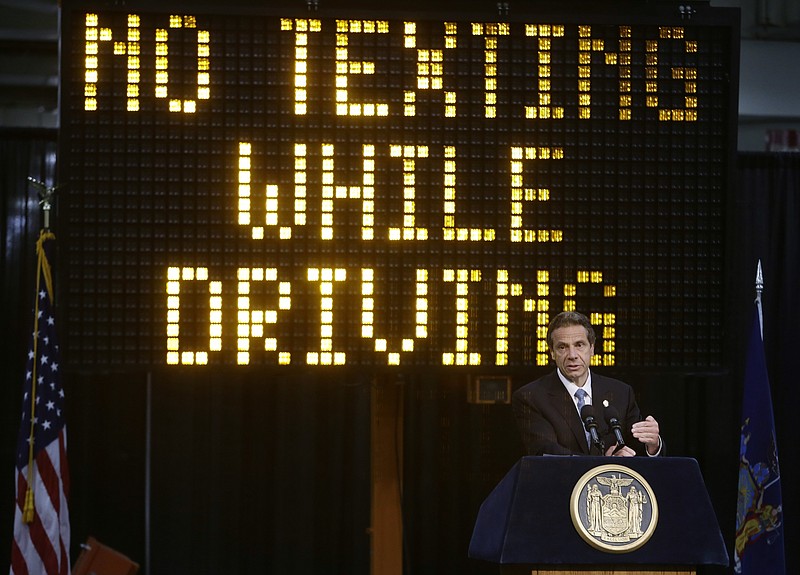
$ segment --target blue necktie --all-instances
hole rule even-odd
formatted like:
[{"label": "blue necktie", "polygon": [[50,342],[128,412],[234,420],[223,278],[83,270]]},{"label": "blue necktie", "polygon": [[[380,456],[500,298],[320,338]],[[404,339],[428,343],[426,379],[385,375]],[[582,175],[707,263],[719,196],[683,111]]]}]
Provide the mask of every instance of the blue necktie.
[{"label": "blue necktie", "polygon": [[578,401],[577,406],[579,413],[585,405],[585,399],[588,394],[584,389],[580,388],[574,393]]},{"label": "blue necktie", "polygon": [[[579,413],[586,404],[586,398],[588,394],[584,389],[580,388],[575,392],[575,396],[577,399],[577,406]],[[591,437],[588,431],[587,432],[584,427],[587,444],[591,450]]]}]

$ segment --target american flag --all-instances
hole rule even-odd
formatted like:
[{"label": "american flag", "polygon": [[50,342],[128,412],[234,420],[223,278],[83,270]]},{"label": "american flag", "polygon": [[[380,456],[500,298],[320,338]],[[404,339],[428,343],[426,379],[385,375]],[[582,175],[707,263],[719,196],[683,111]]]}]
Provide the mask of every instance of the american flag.
[{"label": "american flag", "polygon": [[55,235],[43,231],[37,243],[38,267],[34,322],[23,392],[21,424],[17,448],[16,501],[10,571],[10,575],[68,575],[70,571],[69,551],[70,545],[70,527],[67,500],[69,489],[69,474],[66,449],[67,443],[64,407],[64,394],[60,379],[59,348],[57,342],[52,303],[52,278],[48,255],[54,244]]}]

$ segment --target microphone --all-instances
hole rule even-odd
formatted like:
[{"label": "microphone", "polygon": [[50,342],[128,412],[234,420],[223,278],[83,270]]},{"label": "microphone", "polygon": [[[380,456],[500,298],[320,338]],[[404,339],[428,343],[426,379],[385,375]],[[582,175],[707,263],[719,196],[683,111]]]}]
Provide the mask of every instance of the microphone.
[{"label": "microphone", "polygon": [[598,435],[598,428],[596,420],[595,420],[593,407],[590,403],[581,407],[580,415],[586,430],[590,435],[591,439],[593,445],[597,446],[602,454],[604,451],[604,446]]},{"label": "microphone", "polygon": [[614,434],[618,447],[624,446],[625,442],[623,437],[621,424],[618,411],[614,406],[609,405],[605,407],[604,413],[605,419]]}]

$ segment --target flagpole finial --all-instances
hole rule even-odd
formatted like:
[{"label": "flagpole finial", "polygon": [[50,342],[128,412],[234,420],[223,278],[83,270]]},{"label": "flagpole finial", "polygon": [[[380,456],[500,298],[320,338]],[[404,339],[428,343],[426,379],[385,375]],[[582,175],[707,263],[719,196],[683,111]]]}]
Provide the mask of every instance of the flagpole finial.
[{"label": "flagpole finial", "polygon": [[763,341],[763,322],[762,299],[762,294],[764,286],[761,262],[759,258],[758,262],[755,283],[756,294],[755,301],[758,312],[759,326],[762,339]]},{"label": "flagpole finial", "polygon": [[52,207],[56,190],[59,186],[49,186],[29,176],[27,181],[37,188],[40,199],[39,203],[42,207],[43,213],[43,229],[48,231],[50,227],[50,211]]},{"label": "flagpole finial", "polygon": [[759,296],[762,294],[764,287],[762,268],[761,264],[761,260],[759,258],[758,262],[756,275],[755,282],[756,295]]}]

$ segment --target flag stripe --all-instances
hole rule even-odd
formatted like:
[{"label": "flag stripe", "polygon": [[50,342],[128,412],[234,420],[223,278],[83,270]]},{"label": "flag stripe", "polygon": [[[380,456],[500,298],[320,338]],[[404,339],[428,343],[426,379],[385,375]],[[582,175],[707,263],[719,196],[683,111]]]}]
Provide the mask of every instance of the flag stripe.
[{"label": "flag stripe", "polygon": [[[58,560],[51,541],[41,519],[42,516],[38,509],[33,521],[30,525],[31,539],[36,550],[44,566],[46,573],[58,573]],[[49,509],[42,511],[50,511]]]},{"label": "flag stripe", "polygon": [[60,532],[62,536],[60,539],[60,570],[59,575],[70,575],[69,547],[69,537],[64,538],[63,534],[70,534],[70,528],[67,497],[69,490],[69,471],[68,460],[66,450],[66,426],[59,435],[59,439],[58,444],[61,482],[62,487],[59,499],[60,503],[59,510]]},{"label": "flag stripe", "polygon": [[56,514],[55,518],[59,512],[60,500],[59,470],[55,468],[48,452],[54,448],[51,443],[45,450],[40,451],[36,457],[37,467],[41,481],[37,485],[37,502],[40,495],[46,495],[48,501],[52,506]]},{"label": "flag stripe", "polygon": [[[42,560],[38,550],[35,545],[35,538],[38,533],[36,526],[37,522],[35,518],[33,523],[29,524],[24,523],[22,517],[22,507],[16,509],[15,518],[15,543],[20,552],[20,563],[28,573],[47,573],[44,562]],[[15,570],[14,575],[18,575]]]},{"label": "flag stripe", "polygon": [[30,575],[22,552],[14,538],[12,541],[11,566],[11,572],[17,575]]},{"label": "flag stripe", "polygon": [[[58,439],[59,456],[58,459],[60,466],[60,476],[63,494],[68,494],[70,491],[70,480],[69,467],[67,455],[67,431],[66,427],[63,427]],[[66,511],[68,508],[65,501],[62,509]],[[65,527],[69,528],[68,523]]]}]

